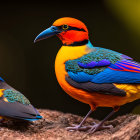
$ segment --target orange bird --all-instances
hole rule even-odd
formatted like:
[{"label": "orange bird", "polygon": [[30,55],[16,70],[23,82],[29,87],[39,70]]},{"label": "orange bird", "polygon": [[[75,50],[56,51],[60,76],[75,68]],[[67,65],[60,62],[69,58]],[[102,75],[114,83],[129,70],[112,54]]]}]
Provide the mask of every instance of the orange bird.
[{"label": "orange bird", "polygon": [[[60,85],[65,92],[74,98],[84,103],[89,104],[91,109],[79,125],[66,128],[69,130],[87,130],[92,133],[100,129],[111,128],[113,126],[104,126],[103,123],[117,111],[118,111],[120,106],[122,105],[140,98],[140,64],[136,62],[130,57],[120,53],[107,49],[93,46],[89,40],[88,30],[84,23],[74,18],[69,17],[65,17],[59,19],[55,21],[51,27],[47,29],[42,32],[36,37],[35,42],[45,39],[54,35],[56,35],[59,37],[63,44],[58,53],[56,57],[55,64],[55,71],[57,79]],[[83,126],[83,124],[87,118],[97,107],[112,107],[113,111],[98,124],[94,124],[93,126]]]}]

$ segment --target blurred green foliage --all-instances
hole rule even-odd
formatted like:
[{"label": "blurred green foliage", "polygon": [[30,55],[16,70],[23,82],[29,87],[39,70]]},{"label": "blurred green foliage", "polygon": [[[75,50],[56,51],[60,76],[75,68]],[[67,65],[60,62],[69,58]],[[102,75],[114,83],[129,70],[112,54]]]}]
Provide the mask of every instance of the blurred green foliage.
[{"label": "blurred green foliage", "polygon": [[[107,0],[105,1],[107,6],[115,17],[123,24],[124,28],[125,28],[129,31],[131,35],[131,39],[133,40],[134,44],[132,47],[133,50],[135,46],[136,48],[137,46],[137,50],[138,50],[140,54],[140,1],[138,0]],[[140,106],[136,106],[132,112],[138,114],[140,114]]]},{"label": "blurred green foliage", "polygon": [[140,36],[140,1],[138,0],[107,0],[105,1],[107,6],[111,11],[114,16],[123,23],[125,28],[130,32],[131,32],[132,36],[131,34],[132,39],[134,39],[134,41],[140,42],[140,40],[138,39]]}]

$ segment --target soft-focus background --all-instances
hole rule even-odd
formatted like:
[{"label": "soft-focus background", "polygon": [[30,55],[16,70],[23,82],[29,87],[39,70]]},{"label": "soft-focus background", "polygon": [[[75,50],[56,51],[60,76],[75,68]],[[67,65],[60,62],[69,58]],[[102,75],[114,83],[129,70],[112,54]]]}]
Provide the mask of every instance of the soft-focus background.
[{"label": "soft-focus background", "polygon": [[[81,0],[81,2],[67,1],[46,1],[44,2],[39,1],[27,3],[23,2],[18,3],[14,1],[0,4],[0,74],[8,83],[20,91],[27,97],[28,97],[34,106],[38,108],[45,108],[78,114],[83,116],[88,112],[89,106],[71,98],[59,86],[56,79],[54,69],[54,63],[57,52],[61,46],[61,42],[57,37],[53,37],[34,44],[33,41],[36,36],[42,31],[48,27],[51,26],[52,22],[61,17],[68,16],[80,19],[87,25],[90,33],[90,39],[94,46],[98,46],[107,48],[126,54],[131,57],[133,57],[136,61],[140,61],[140,1],[136,0],[93,0],[91,4],[90,0],[86,2]],[[138,105],[140,101],[135,101],[135,102],[124,105],[116,115],[126,114],[128,112],[140,113]],[[91,115],[95,118],[101,119],[112,110],[108,108],[100,108]]]}]

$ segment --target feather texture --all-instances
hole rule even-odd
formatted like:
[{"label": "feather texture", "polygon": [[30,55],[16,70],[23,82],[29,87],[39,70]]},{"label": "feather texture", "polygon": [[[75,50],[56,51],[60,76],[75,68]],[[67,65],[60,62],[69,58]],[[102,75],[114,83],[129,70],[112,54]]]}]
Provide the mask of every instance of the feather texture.
[{"label": "feather texture", "polygon": [[94,47],[91,52],[77,59],[67,61],[65,64],[66,71],[68,72],[69,77],[73,80],[77,82],[84,82],[103,83],[140,83],[140,64],[132,60],[133,59],[129,57],[120,53],[106,49],[101,48],[97,47]]},{"label": "feather texture", "polygon": [[38,120],[36,119],[43,118],[39,115],[41,114],[37,114],[34,108],[31,104],[29,105],[24,105],[18,102],[14,102],[12,103],[3,101],[5,100],[0,100],[0,116],[8,117],[13,118],[26,120],[30,119],[31,121],[35,119]]},{"label": "feather texture", "polygon": [[140,73],[140,64],[137,62],[132,61],[128,60],[121,60],[123,61],[119,61],[113,65],[110,65],[109,68],[113,70],[120,71],[126,71]]},{"label": "feather texture", "polygon": [[85,82],[79,83],[74,81],[69,77],[65,76],[67,77],[65,78],[68,83],[72,86],[76,88],[84,90],[92,94],[95,94],[93,93],[97,92],[101,94],[109,95],[120,96],[126,96],[126,92],[125,91],[118,88],[111,83],[112,84],[97,84],[90,82]]},{"label": "feather texture", "polygon": [[[130,79],[131,81],[131,83],[139,83],[139,74],[132,73],[128,73],[124,72],[125,73],[118,72],[114,72],[119,70],[133,72],[135,72],[139,71],[139,64],[135,62],[132,61],[132,58],[117,52],[111,50],[98,47],[93,47],[90,42],[86,45],[91,49],[91,52],[88,53],[77,59],[69,60],[65,62],[65,68],[69,75],[71,79],[77,82],[86,82],[103,83],[109,83],[113,82],[120,83],[130,83]],[[113,70],[115,71],[108,70],[108,67]],[[125,67],[126,63],[127,65],[127,70]],[[122,70],[121,66],[123,65],[123,70]],[[120,79],[116,77],[121,77]],[[131,71],[130,69],[131,66]],[[133,75],[133,79],[132,77]],[[137,77],[138,75],[138,79]]]},{"label": "feather texture", "polygon": [[92,49],[90,44],[90,46],[91,52],[77,59],[71,60],[66,61],[65,64],[66,71],[75,73],[80,72],[84,72],[91,75],[97,74],[103,71],[107,68],[108,65],[112,63],[113,64],[117,62],[118,61],[122,60],[126,58],[126,57],[127,56],[122,54],[111,50],[98,47],[93,47]]},{"label": "feather texture", "polygon": [[97,62],[93,61],[89,62],[91,63],[83,64],[82,62],[78,62],[79,67],[85,68],[88,69],[96,67],[101,67],[110,65],[112,63],[108,60],[104,59],[102,60]]},{"label": "feather texture", "polygon": [[10,86],[5,82],[1,81],[0,84],[0,116],[8,117],[17,119],[21,119],[31,121],[37,120],[42,118],[42,116],[40,116],[39,112],[33,107],[28,99],[21,93]]}]

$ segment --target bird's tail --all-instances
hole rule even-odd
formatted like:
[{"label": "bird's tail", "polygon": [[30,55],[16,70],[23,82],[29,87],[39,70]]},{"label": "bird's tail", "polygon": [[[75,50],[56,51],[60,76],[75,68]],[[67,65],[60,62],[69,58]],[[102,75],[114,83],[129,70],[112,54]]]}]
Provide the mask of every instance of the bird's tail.
[{"label": "bird's tail", "polygon": [[42,119],[42,117],[38,111],[36,110],[38,109],[36,109],[32,106],[34,110],[36,113],[36,117],[35,118],[31,118],[27,119],[29,118],[23,120],[31,121],[35,121],[41,119]]}]

